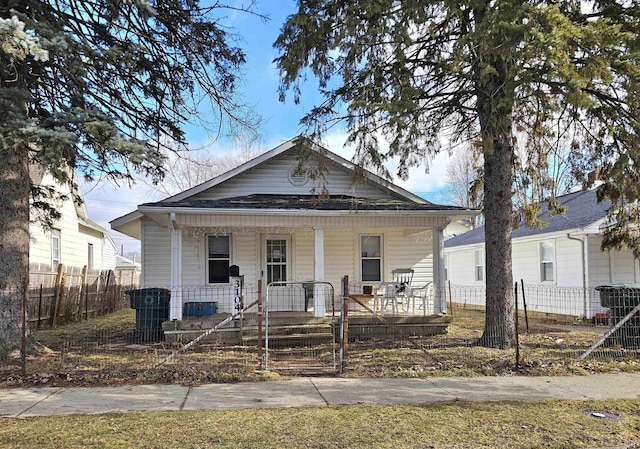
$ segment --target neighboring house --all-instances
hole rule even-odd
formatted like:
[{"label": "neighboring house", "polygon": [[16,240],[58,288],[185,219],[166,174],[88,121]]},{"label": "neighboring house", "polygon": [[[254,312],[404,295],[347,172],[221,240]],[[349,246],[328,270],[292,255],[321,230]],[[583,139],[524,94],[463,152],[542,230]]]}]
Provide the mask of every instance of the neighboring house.
[{"label": "neighboring house", "polygon": [[89,219],[85,205],[73,201],[69,187],[60,185],[50,174],[40,168],[31,166],[30,171],[32,182],[42,186],[52,186],[63,195],[67,195],[69,199],[56,201],[54,205],[62,216],[54,224],[52,229],[45,229],[38,223],[34,222],[30,224],[30,254],[29,261],[32,266],[53,269],[60,263],[67,267],[87,268],[96,270],[111,269],[115,268],[115,253],[111,264],[109,244],[110,238],[107,230]]},{"label": "neighboring house", "polygon": [[[218,311],[230,313],[233,307],[228,267],[236,264],[247,285],[256,286],[260,280],[264,289],[272,281],[322,281],[332,283],[335,297],[339,297],[342,276],[348,275],[350,282],[360,288],[391,280],[391,271],[396,268],[411,268],[415,270],[414,282],[444,284],[444,273],[442,264],[443,232],[448,223],[478,213],[457,207],[433,204],[367,171],[359,178],[354,178],[354,164],[335,154],[319,148],[303,139],[292,139],[239,167],[200,185],[159,202],[140,205],[136,211],[111,221],[111,228],[141,240],[143,287],[163,287],[171,289],[170,319],[182,320],[183,304],[190,301],[216,301]],[[310,160],[319,161],[325,167],[328,196],[312,196],[316,182],[297,170],[299,152],[303,147],[311,152]],[[305,299],[303,290],[282,310],[300,310]],[[316,316],[324,315],[325,307],[314,295],[313,310]],[[252,300],[255,289],[246,292],[245,304]],[[444,307],[443,297],[437,308]]]},{"label": "neighboring house", "polygon": [[116,255],[116,271],[125,272],[132,272],[141,273],[141,264],[134,260],[129,259],[119,255]]},{"label": "neighboring house", "polygon": [[118,261],[119,253],[118,248],[113,239],[108,233],[105,233],[103,255],[103,270],[115,270],[118,266]]},{"label": "neighboring house", "polygon": [[[537,306],[541,312],[556,313],[592,318],[596,313],[606,311],[600,305],[598,295],[593,292],[594,287],[605,284],[640,281],[640,268],[631,251],[601,251],[602,231],[608,222],[606,212],[610,205],[609,200],[598,204],[595,189],[567,194],[557,198],[567,209],[563,215],[548,216],[546,203],[542,203],[539,218],[547,225],[539,229],[528,228],[521,223],[519,228],[513,231],[512,249],[514,282],[523,280],[525,284],[540,286],[539,290],[550,298],[560,291],[561,298],[549,299],[557,303],[545,304],[542,297]],[[455,286],[484,286],[485,281],[484,226],[445,241],[445,264],[447,268],[447,279]],[[580,289],[582,293],[571,297],[570,288]]]}]

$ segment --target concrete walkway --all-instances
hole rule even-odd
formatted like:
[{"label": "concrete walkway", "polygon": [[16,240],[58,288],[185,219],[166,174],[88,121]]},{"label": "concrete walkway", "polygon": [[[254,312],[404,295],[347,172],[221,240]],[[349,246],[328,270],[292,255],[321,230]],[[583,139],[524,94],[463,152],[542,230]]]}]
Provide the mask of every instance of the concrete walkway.
[{"label": "concrete walkway", "polygon": [[640,399],[640,372],[583,376],[551,377],[497,377],[404,379],[303,378],[293,380],[227,384],[209,384],[190,387],[178,385],[146,385],[115,387],[75,388],[28,388],[0,390],[0,417],[43,416],[61,414],[92,414],[118,411],[169,410],[214,410],[256,408],[313,407],[367,403],[382,404],[411,404],[461,401],[530,401],[556,398],[571,400],[604,399]]}]

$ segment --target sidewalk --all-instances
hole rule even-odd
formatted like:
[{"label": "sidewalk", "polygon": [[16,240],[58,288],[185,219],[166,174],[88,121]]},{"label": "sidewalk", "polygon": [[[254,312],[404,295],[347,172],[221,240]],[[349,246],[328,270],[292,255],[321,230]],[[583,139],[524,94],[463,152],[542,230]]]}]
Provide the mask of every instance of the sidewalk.
[{"label": "sidewalk", "polygon": [[367,403],[384,404],[409,404],[463,401],[530,401],[556,398],[570,400],[605,399],[640,399],[640,372],[583,376],[547,377],[488,377],[466,378],[392,379],[307,378],[291,380],[228,384],[209,384],[190,387],[179,385],[143,385],[118,387],[74,388],[29,388],[0,390],[0,417],[20,417],[65,414],[91,414],[117,411],[208,410],[255,408],[310,407]]}]

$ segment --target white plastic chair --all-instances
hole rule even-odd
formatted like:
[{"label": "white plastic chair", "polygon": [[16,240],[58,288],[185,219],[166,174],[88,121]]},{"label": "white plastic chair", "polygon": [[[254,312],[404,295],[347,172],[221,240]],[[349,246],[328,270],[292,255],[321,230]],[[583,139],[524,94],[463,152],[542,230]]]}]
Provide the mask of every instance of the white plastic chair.
[{"label": "white plastic chair", "polygon": [[430,305],[432,294],[432,282],[428,282],[428,283],[421,287],[411,287],[409,294],[413,303],[414,311],[415,307],[416,298],[422,302],[421,307],[423,311],[423,315],[427,315],[427,305]]}]

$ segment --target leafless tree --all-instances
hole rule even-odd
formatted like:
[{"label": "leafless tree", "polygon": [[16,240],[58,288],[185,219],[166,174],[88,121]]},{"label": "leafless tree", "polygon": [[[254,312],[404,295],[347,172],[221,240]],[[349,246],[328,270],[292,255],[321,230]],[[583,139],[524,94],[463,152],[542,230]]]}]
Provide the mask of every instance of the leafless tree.
[{"label": "leafless tree", "polygon": [[[483,163],[482,156],[474,153],[473,149],[468,146],[462,146],[457,148],[449,164],[445,177],[445,183],[448,187],[447,192],[447,198],[449,202],[455,205],[472,209],[483,209],[483,199],[481,169]],[[471,219],[471,226],[474,228],[482,224],[483,220],[482,216],[478,216]]]}]

